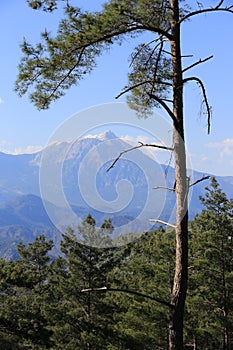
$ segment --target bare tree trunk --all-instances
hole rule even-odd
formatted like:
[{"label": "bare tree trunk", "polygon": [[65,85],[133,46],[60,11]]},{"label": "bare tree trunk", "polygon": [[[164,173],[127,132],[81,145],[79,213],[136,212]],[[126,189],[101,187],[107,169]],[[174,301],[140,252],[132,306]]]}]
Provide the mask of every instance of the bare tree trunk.
[{"label": "bare tree trunk", "polygon": [[194,336],[193,343],[193,350],[197,350],[197,340],[196,336]]},{"label": "bare tree trunk", "polygon": [[[228,328],[226,325],[224,328],[223,344],[223,350],[230,350],[229,334]],[[227,320],[227,314],[224,310],[225,323]]]},{"label": "bare tree trunk", "polygon": [[179,8],[179,0],[171,0],[171,23],[173,39],[171,44],[173,79],[173,113],[175,118],[174,123],[174,135],[173,133],[174,147],[175,173],[176,177],[176,251],[175,272],[171,299],[171,303],[174,307],[171,311],[170,315],[169,334],[169,350],[183,350],[183,327],[184,311],[187,288],[188,272],[188,222],[187,199],[187,187],[186,164],[186,154],[184,138],[183,111],[183,82],[181,58],[180,39]]}]

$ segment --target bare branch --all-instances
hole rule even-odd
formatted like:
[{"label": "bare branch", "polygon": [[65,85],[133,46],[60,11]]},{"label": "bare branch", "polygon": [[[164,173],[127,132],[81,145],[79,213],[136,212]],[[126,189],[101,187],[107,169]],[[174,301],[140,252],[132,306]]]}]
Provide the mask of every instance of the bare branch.
[{"label": "bare branch", "polygon": [[161,100],[166,102],[173,103],[173,100],[172,99],[162,98]]},{"label": "bare branch", "polygon": [[117,162],[122,156],[124,154],[131,151],[142,147],[141,145],[137,146],[136,146],[125,150],[121,152],[120,152],[119,156],[118,156],[107,170],[108,173],[113,167],[114,167]]},{"label": "bare branch", "polygon": [[162,99],[157,96],[153,94],[149,94],[149,96],[158,102],[166,111],[172,119],[175,126],[176,124],[177,126],[177,121],[175,116],[172,111]]},{"label": "bare branch", "polygon": [[172,148],[174,147],[170,147],[156,144],[151,144],[143,143],[140,141],[137,142],[139,143],[141,147],[152,147],[166,150],[171,151],[175,150]]},{"label": "bare branch", "polygon": [[155,33],[156,33],[165,37],[170,41],[171,40],[173,40],[173,35],[169,33],[169,28],[166,30],[164,30],[160,28],[147,27],[147,26],[142,25],[140,26],[145,28],[142,28],[142,29],[154,32]]},{"label": "bare branch", "polygon": [[[181,58],[191,58],[195,55],[192,54],[188,54],[190,55],[181,55]],[[163,49],[162,52],[163,52],[173,57],[175,56],[170,52],[166,50]]]},{"label": "bare branch", "polygon": [[220,0],[220,2],[216,5],[216,9],[217,8],[221,6],[225,0]]},{"label": "bare branch", "polygon": [[232,5],[228,7],[221,7],[222,3],[223,5],[224,0],[222,0],[214,7],[206,8],[197,10],[189,13],[180,19],[179,23],[181,24],[183,22],[189,18],[196,15],[205,13],[210,12],[222,11],[226,12],[233,13],[233,5]]},{"label": "bare branch", "polygon": [[201,178],[195,181],[188,186],[191,187],[201,182],[210,178],[212,176],[207,175],[209,176],[204,176]]},{"label": "bare branch", "polygon": [[208,130],[208,134],[210,133],[211,117],[211,108],[208,102],[207,96],[206,94],[205,87],[201,79],[200,79],[196,77],[190,77],[183,80],[183,83],[185,83],[189,81],[196,81],[200,86],[202,90],[203,96],[204,101],[203,101],[206,106],[207,114],[207,120]]},{"label": "bare branch", "polygon": [[147,83],[151,84],[152,82],[151,80],[148,80],[141,82],[129,87],[124,90],[114,98],[117,99],[123,95],[124,94],[132,90],[133,90],[133,89],[145,84],[149,84]]},{"label": "bare branch", "polygon": [[170,308],[174,308],[175,307],[171,304],[165,301],[155,297],[145,294],[141,293],[137,291],[129,290],[118,288],[111,288],[104,287],[100,288],[90,288],[81,290],[81,292],[89,292],[87,293],[94,292],[117,292],[131,294],[141,297],[149,299],[164,305]]},{"label": "bare branch", "polygon": [[[163,49],[162,51],[165,53],[174,57],[174,55],[169,51]],[[191,54],[189,55],[181,55],[182,58],[189,58],[194,56]]]},{"label": "bare branch", "polygon": [[124,150],[121,152],[120,152],[119,156],[118,156],[107,170],[108,173],[113,167],[114,167],[117,162],[124,154],[137,149],[144,147],[152,147],[166,150],[173,151],[173,149],[174,148],[165,146],[154,144],[146,144],[139,141],[139,145],[138,146],[134,146],[128,149]]},{"label": "bare branch", "polygon": [[[115,99],[117,99],[126,93],[132,90],[133,90],[133,89],[145,84],[152,84],[153,82],[151,80],[147,80],[142,82],[141,82],[129,87],[128,87],[116,96]],[[169,86],[173,86],[171,85],[173,84],[165,81],[163,81],[157,80],[159,81],[154,81],[154,83],[156,83]]]},{"label": "bare branch", "polygon": [[157,187],[153,187],[153,189],[163,189],[171,191],[175,191],[175,188],[168,187],[164,186],[155,186]]},{"label": "bare branch", "polygon": [[169,226],[173,228],[176,228],[176,225],[171,224],[162,220],[156,219],[151,219],[148,221],[152,222],[159,223]]},{"label": "bare branch", "polygon": [[185,73],[184,72],[194,67],[199,64],[203,63],[212,58],[213,58],[213,55],[212,55],[208,57],[202,60],[203,59],[198,59],[200,60],[196,62],[189,66],[182,70],[184,71],[181,72]]},{"label": "bare branch", "polygon": [[193,54],[188,54],[190,55],[181,55],[182,58],[192,58],[193,56]]}]

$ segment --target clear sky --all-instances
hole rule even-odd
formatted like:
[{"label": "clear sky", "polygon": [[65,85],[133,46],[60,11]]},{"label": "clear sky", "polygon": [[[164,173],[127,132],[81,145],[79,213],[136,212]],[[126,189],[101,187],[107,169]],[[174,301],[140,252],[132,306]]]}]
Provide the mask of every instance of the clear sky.
[{"label": "clear sky", "polygon": [[[115,97],[127,83],[128,59],[133,43],[129,40],[120,47],[116,47],[110,52],[98,59],[98,67],[77,86],[69,90],[66,95],[56,102],[51,104],[50,109],[45,111],[37,111],[26,96],[19,98],[13,90],[21,53],[19,46],[25,36],[31,43],[39,41],[41,31],[45,28],[55,34],[57,25],[62,13],[58,11],[51,14],[31,10],[27,5],[26,0],[2,0],[0,4],[0,44],[1,48],[0,67],[0,150],[13,153],[32,152],[46,145],[48,140],[59,125],[72,115],[86,108],[105,103],[115,102]],[[232,61],[233,45],[233,14],[220,13],[199,16],[184,24],[182,28],[182,47],[184,56],[193,54],[193,58],[184,58],[184,66],[214,54],[213,59],[189,71],[189,75],[199,76],[205,84],[209,100],[213,108],[211,135],[207,135],[205,117],[200,118],[199,111],[201,98],[201,94],[197,84],[191,83],[185,90],[185,123],[187,144],[194,168],[205,173],[209,172],[218,175],[233,175],[233,111],[232,107],[233,95],[232,83],[233,79]],[[86,9],[98,8],[103,1],[74,0],[78,5]],[[203,1],[204,4],[215,3],[217,1]],[[124,97],[118,101],[124,102]],[[189,3],[196,4],[195,0]],[[232,1],[226,0],[227,4]],[[161,109],[158,113],[163,114]]]}]

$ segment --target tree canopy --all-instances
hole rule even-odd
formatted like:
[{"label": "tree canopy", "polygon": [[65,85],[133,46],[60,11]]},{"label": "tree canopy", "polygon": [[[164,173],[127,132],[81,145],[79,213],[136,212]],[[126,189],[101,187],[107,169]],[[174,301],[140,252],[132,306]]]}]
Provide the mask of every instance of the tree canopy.
[{"label": "tree canopy", "polygon": [[[154,350],[167,349],[169,345],[168,333],[169,315],[169,307],[158,300],[169,301],[173,285],[173,276],[175,249],[173,229],[166,231],[162,228],[143,234],[128,245],[117,248],[100,248],[84,245],[80,238],[87,230],[87,223],[91,224],[90,233],[97,235],[94,218],[89,215],[76,231],[68,229],[64,234],[61,243],[61,255],[50,258],[52,243],[43,236],[37,237],[35,241],[26,245],[21,243],[18,247],[19,259],[7,261],[1,259],[0,286],[0,346],[5,350],[15,349],[20,350],[30,348],[36,350],[70,349],[79,348],[83,349],[130,350]],[[189,286],[185,316],[184,339],[184,349],[225,350],[231,349],[233,344],[233,319],[232,315],[233,303],[233,263],[232,216],[233,204],[220,189],[214,178],[202,199],[204,210],[190,224],[190,239]],[[109,226],[110,222],[106,220],[102,226]],[[91,292],[92,287],[101,289]],[[121,290],[133,292],[126,294]]]},{"label": "tree canopy", "polygon": [[[64,1],[48,0],[37,1],[33,0],[28,0],[29,5],[36,10],[41,9],[52,12],[56,9],[59,3],[64,4],[64,16],[58,27],[57,36],[52,37],[46,29],[41,35],[41,42],[34,46],[25,40],[21,46],[24,55],[19,66],[19,74],[16,84],[16,91],[22,96],[29,90],[31,99],[38,109],[48,108],[51,102],[63,96],[66,90],[76,84],[96,67],[96,58],[102,54],[105,50],[109,50],[114,43],[120,45],[128,36],[132,39],[139,37],[145,32],[150,33],[151,40],[137,45],[132,53],[129,74],[129,82],[123,91],[130,91],[128,98],[129,103],[145,115],[155,106],[159,106],[161,101],[171,95],[172,79],[171,58],[167,42],[172,39],[171,26],[171,5],[169,0],[159,0],[154,1],[146,0],[135,1],[129,0],[112,0],[103,4],[102,11],[98,12],[83,12],[80,7],[73,6]],[[218,10],[232,12],[232,6],[224,5],[225,1],[220,1],[217,5],[207,8],[198,7],[194,10],[187,1],[179,2],[180,14],[179,23],[186,21],[194,15]],[[156,99],[150,97],[156,95]]]}]

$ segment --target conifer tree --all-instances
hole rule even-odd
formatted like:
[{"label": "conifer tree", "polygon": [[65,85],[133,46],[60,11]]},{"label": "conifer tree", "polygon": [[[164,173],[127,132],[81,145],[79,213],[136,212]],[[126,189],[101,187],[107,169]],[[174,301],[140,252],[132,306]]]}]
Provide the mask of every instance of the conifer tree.
[{"label": "conifer tree", "polygon": [[[48,253],[52,248],[53,244],[52,241],[47,241],[43,235],[36,238],[35,242],[30,243],[26,247],[22,242],[18,246],[18,251],[20,255],[19,259],[6,262],[2,261],[1,276],[1,295],[0,293],[1,303],[0,316],[1,324],[4,325],[5,332],[8,336],[10,349],[24,349],[28,347],[36,350],[49,349],[51,345],[50,340],[51,334],[47,327],[48,323],[44,311],[48,302],[47,293],[47,281],[50,269],[50,260]],[[6,350],[8,345],[5,344]]]},{"label": "conifer tree", "polygon": [[[130,245],[128,253],[118,266],[110,273],[112,281],[112,285],[121,290],[140,292],[146,296],[151,296],[163,301],[169,301],[171,291],[173,282],[174,258],[175,254],[174,235],[174,231],[166,232],[161,228],[157,230],[144,234]],[[115,324],[116,336],[123,349],[128,349],[132,350],[141,349],[146,349],[151,350],[168,348],[168,334],[169,312],[168,306],[150,299],[132,294],[118,293],[110,293],[109,300],[113,299],[119,310],[114,316]],[[117,346],[111,349],[118,349]]]},{"label": "conifer tree", "polygon": [[[89,214],[78,228],[77,233],[69,227],[63,235],[61,246],[61,250],[64,255],[63,261],[60,261],[50,282],[53,290],[54,300],[57,298],[57,303],[51,305],[50,310],[51,328],[53,331],[53,339],[56,345],[56,349],[68,349],[72,350],[76,348],[86,350],[107,349],[108,340],[112,337],[112,316],[113,312],[110,306],[105,302],[105,295],[88,292],[86,293],[82,290],[106,286],[108,272],[115,266],[114,249],[94,247],[95,244],[102,242],[103,237],[106,238],[106,230],[111,233],[113,228],[110,220],[106,220],[103,224],[101,229],[96,229],[96,222],[92,216]],[[105,229],[104,235],[102,229]]]},{"label": "conifer tree", "polygon": [[197,216],[191,225],[190,283],[190,291],[188,299],[188,318],[189,331],[192,335],[189,341],[194,343],[196,349],[221,349],[228,350],[232,348],[233,344],[232,331],[233,333],[233,319],[232,315],[233,301],[233,220],[233,201],[228,199],[219,187],[215,178],[211,179],[211,187],[207,187],[205,197],[201,197],[201,202],[205,207],[201,214]]}]

